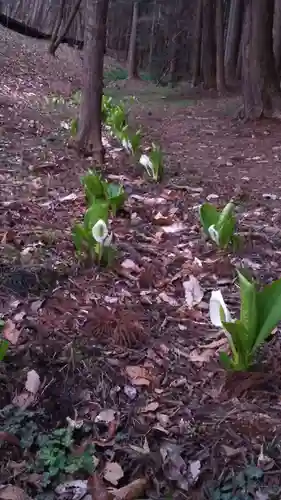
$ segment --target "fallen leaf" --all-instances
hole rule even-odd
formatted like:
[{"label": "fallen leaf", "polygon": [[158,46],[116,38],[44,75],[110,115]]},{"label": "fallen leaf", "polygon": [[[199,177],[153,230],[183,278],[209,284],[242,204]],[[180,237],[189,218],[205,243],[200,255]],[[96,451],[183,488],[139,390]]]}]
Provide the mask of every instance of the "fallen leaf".
[{"label": "fallen leaf", "polygon": [[115,421],[115,417],[116,413],[115,410],[111,409],[107,409],[102,411],[96,416],[95,421],[97,423],[104,423],[108,424],[113,421]]},{"label": "fallen leaf", "polygon": [[168,226],[163,226],[161,227],[162,231],[166,233],[167,234],[172,234],[177,233],[182,231],[186,228],[184,224],[180,222],[176,222]]},{"label": "fallen leaf", "polygon": [[137,391],[135,387],[127,385],[125,385],[123,391],[124,389],[124,392],[130,400],[134,400],[135,399],[137,395]]},{"label": "fallen leaf", "polygon": [[55,488],[55,492],[57,496],[64,498],[70,498],[73,500],[79,500],[81,499],[86,495],[87,491],[87,481],[85,480],[74,480],[72,481],[68,481],[59,485]]},{"label": "fallen leaf", "polygon": [[132,260],[130,259],[126,259],[122,262],[121,266],[125,269],[137,273],[141,272],[141,271],[140,267]]},{"label": "fallen leaf", "polygon": [[189,463],[188,472],[189,477],[192,485],[196,483],[199,477],[201,469],[201,462],[198,460],[194,461],[192,461]]},{"label": "fallen leaf", "polygon": [[109,494],[102,480],[97,473],[94,473],[88,480],[88,489],[92,497],[92,500],[111,500],[112,497]]},{"label": "fallen leaf", "polygon": [[61,198],[59,198],[60,203],[61,202],[70,201],[75,201],[78,197],[75,193],[71,193],[71,194],[65,196]]},{"label": "fallen leaf", "polygon": [[151,384],[151,380],[149,375],[149,371],[145,368],[140,366],[126,366],[125,370],[127,374],[130,378],[131,379],[131,383],[138,386],[148,386]]},{"label": "fallen leaf", "polygon": [[[117,489],[111,489],[110,492],[114,495],[114,499],[117,500],[135,500],[139,498],[144,496],[145,490],[149,487],[149,483],[148,479],[144,478],[140,478],[135,480],[127,485],[121,488]],[[99,499],[102,500],[104,499]]]},{"label": "fallen leaf", "polygon": [[30,498],[25,492],[24,490],[16,486],[10,485],[6,485],[0,489],[0,500],[29,500]]},{"label": "fallen leaf", "polygon": [[140,412],[143,413],[147,413],[156,411],[159,407],[159,403],[157,402],[150,402],[152,403],[148,403],[145,408],[140,409]]},{"label": "fallen leaf", "polygon": [[118,485],[119,480],[124,476],[124,473],[122,467],[116,462],[108,462],[105,464],[104,475],[104,479],[114,485]]},{"label": "fallen leaf", "polygon": [[15,436],[14,435],[7,432],[0,432],[0,441],[9,443],[10,444],[20,447],[21,445],[19,439]]},{"label": "fallen leaf", "polygon": [[16,345],[18,341],[20,333],[20,332],[16,327],[12,320],[8,319],[5,324],[3,330],[2,334],[5,339],[9,341],[12,345]]},{"label": "fallen leaf", "polygon": [[222,445],[222,448],[227,458],[233,458],[239,455],[240,454],[245,452],[246,450],[244,447],[234,448],[227,445]]},{"label": "fallen leaf", "polygon": [[212,193],[210,194],[205,198],[208,200],[208,201],[217,199],[220,197],[216,194]]},{"label": "fallen leaf", "polygon": [[13,405],[22,409],[22,410],[26,410],[30,405],[34,403],[35,399],[35,395],[27,391],[25,391],[15,396],[12,401]]},{"label": "fallen leaf", "polygon": [[38,392],[40,385],[40,378],[38,374],[35,370],[32,370],[27,373],[27,379],[25,385],[25,389],[29,392],[33,394],[35,394]]},{"label": "fallen leaf", "polygon": [[170,225],[172,224],[172,220],[171,216],[165,216],[160,212],[159,212],[154,216],[153,220],[154,224],[161,225]]},{"label": "fallen leaf", "polygon": [[184,281],[183,284],[185,295],[185,299],[186,305],[190,308],[191,308],[198,304],[202,301],[204,294],[204,293],[197,279],[197,278],[192,275],[191,275],[188,281]]},{"label": "fallen leaf", "polygon": [[207,349],[201,353],[198,353],[197,349],[193,349],[195,350],[191,351],[188,357],[192,362],[202,364],[210,361],[214,356],[214,350],[210,349]]},{"label": "fallen leaf", "polygon": [[167,303],[171,306],[176,307],[179,305],[177,301],[172,297],[167,294],[167,293],[163,291],[158,296],[163,302]]}]

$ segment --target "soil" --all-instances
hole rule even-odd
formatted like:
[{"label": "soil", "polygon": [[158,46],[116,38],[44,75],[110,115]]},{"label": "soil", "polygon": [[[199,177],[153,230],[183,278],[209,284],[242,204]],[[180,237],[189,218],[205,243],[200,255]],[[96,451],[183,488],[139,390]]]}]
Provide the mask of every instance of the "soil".
[{"label": "soil", "polygon": [[[81,220],[85,207],[80,177],[92,164],[90,158],[81,158],[68,145],[69,131],[62,125],[77,114],[77,107],[68,100],[81,86],[81,59],[78,52],[65,46],[59,48],[56,59],[48,55],[46,42],[31,39],[0,28],[0,62],[2,82],[0,92],[0,178],[1,182],[0,221],[1,242],[0,313],[20,334],[17,344],[11,347],[0,372],[0,408],[19,403],[28,371],[35,370],[40,376],[41,386],[29,408],[36,412],[43,409],[45,417],[37,422],[47,430],[67,425],[66,417],[82,419],[90,425],[100,461],[98,470],[102,476],[105,460],[117,461],[125,473],[119,487],[143,476],[149,481],[146,498],[210,498],[204,490],[209,480],[219,480],[232,471],[239,471],[251,463],[258,464],[262,446],[276,450],[269,467],[264,470],[263,488],[281,484],[280,436],[281,340],[279,329],[260,352],[256,372],[228,375],[219,364],[218,351],[226,346],[224,335],[209,324],[208,303],[211,290],[220,288],[234,315],[239,308],[239,295],[235,279],[235,267],[247,266],[263,284],[279,277],[281,268],[281,164],[280,123],[272,120],[246,124],[233,118],[240,99],[231,95],[221,98],[211,93],[191,89],[186,85],[177,90],[155,87],[150,83],[109,85],[107,91],[120,98],[136,95],[130,106],[130,124],[143,130],[145,146],[155,141],[164,149],[165,173],[162,183],[153,183],[113,140],[107,137],[107,156],[102,176],[123,183],[128,193],[125,209],[111,224],[118,253],[116,262],[112,268],[85,267],[77,260],[71,238],[71,229],[75,221]],[[203,236],[198,222],[198,206],[207,199],[221,207],[235,196],[238,201],[238,226],[244,244],[236,254],[218,252]],[[111,409],[116,413],[116,432],[108,442],[101,444],[103,430],[94,420],[101,411]],[[189,280],[191,275],[197,279],[204,293],[204,299],[190,308],[186,303],[183,283]],[[1,481],[23,485],[9,467],[10,456],[5,448],[2,459]],[[182,469],[198,462],[201,468],[198,480]],[[109,68],[115,63],[108,59],[106,63]]]}]

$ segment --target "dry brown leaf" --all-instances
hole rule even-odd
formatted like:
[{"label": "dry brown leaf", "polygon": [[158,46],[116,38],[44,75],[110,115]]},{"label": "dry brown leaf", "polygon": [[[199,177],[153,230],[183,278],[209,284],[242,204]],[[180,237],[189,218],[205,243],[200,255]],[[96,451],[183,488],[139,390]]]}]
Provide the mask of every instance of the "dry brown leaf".
[{"label": "dry brown leaf", "polygon": [[129,259],[125,259],[121,264],[121,265],[123,269],[137,273],[141,272],[141,270],[140,268],[133,260]]},{"label": "dry brown leaf", "polygon": [[112,484],[112,485],[117,486],[119,481],[124,475],[124,473],[122,467],[116,462],[108,462],[105,464],[104,475],[104,479]]},{"label": "dry brown leaf", "polygon": [[25,492],[25,491],[18,487],[9,484],[0,489],[0,500],[29,500],[30,498]]},{"label": "dry brown leaf", "polygon": [[172,297],[168,295],[165,291],[162,291],[158,296],[159,299],[164,302],[169,304],[170,306],[177,307],[179,305],[177,301]]},{"label": "dry brown leaf", "polygon": [[16,395],[13,399],[12,401],[13,405],[14,405],[22,409],[23,410],[27,409],[30,405],[34,403],[35,399],[35,395],[30,392],[26,391]]},{"label": "dry brown leaf", "polygon": [[92,497],[92,500],[110,500],[113,498],[112,497],[107,490],[102,480],[97,473],[94,473],[88,480],[88,489]]},{"label": "dry brown leaf", "polygon": [[186,229],[186,227],[183,223],[179,222],[176,222],[168,226],[163,226],[161,227],[162,231],[166,233],[167,234],[174,234],[182,231]]},{"label": "dry brown leaf", "polygon": [[5,324],[3,329],[3,333],[2,334],[5,339],[9,341],[12,345],[16,345],[18,341],[20,333],[20,332],[16,327],[12,320],[8,319]]},{"label": "dry brown leaf", "polygon": [[127,374],[130,378],[133,385],[142,386],[148,386],[151,384],[151,380],[149,372],[145,367],[137,366],[126,366],[125,370]]},{"label": "dry brown leaf", "polygon": [[207,349],[201,353],[198,352],[196,348],[195,350],[191,351],[188,357],[189,357],[190,361],[201,364],[208,362],[214,357],[214,351],[211,349]]},{"label": "dry brown leaf", "polygon": [[145,491],[149,485],[149,483],[148,479],[144,478],[140,478],[136,480],[121,488],[117,489],[112,489],[109,491],[113,494],[113,498],[116,500],[136,500],[139,498],[144,496]]},{"label": "dry brown leaf", "polygon": [[30,393],[35,394],[38,392],[40,385],[40,378],[38,374],[35,370],[32,370],[27,373],[27,379],[25,385],[25,389],[30,392]]},{"label": "dry brown leaf", "polygon": [[102,411],[96,416],[95,421],[97,423],[101,422],[104,423],[109,424],[113,421],[115,421],[115,417],[116,413],[115,410],[111,409],[106,409]]},{"label": "dry brown leaf", "polygon": [[159,225],[165,226],[166,225],[171,225],[172,223],[172,217],[170,216],[165,216],[160,212],[159,212],[154,216],[153,220],[154,224]]},{"label": "dry brown leaf", "polygon": [[13,445],[20,447],[21,445],[19,439],[15,436],[14,435],[7,432],[0,432],[0,442],[6,442]]},{"label": "dry brown leaf", "polygon": [[185,293],[185,299],[186,305],[190,308],[191,308],[198,304],[202,301],[204,294],[204,293],[196,277],[192,275],[191,275],[188,281],[183,282],[183,285]]},{"label": "dry brown leaf", "polygon": [[145,408],[140,409],[140,412],[143,413],[153,412],[157,410],[159,407],[159,403],[157,402],[150,402],[152,403],[148,403]]}]

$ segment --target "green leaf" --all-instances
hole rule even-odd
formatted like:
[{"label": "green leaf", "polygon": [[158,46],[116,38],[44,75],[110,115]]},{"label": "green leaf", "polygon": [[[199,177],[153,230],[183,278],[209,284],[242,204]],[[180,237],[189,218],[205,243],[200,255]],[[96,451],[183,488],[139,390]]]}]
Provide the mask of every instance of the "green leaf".
[{"label": "green leaf", "polygon": [[255,283],[250,281],[246,278],[244,274],[238,271],[239,282],[240,290],[240,319],[245,328],[245,333],[246,331],[248,335],[247,344],[248,349],[252,349],[256,339],[257,335],[258,317],[256,299],[256,295],[257,295]]},{"label": "green leaf", "polygon": [[226,352],[221,351],[220,353],[219,351],[219,359],[222,366],[227,370],[232,370],[232,361],[231,359]]},{"label": "green leaf", "polygon": [[73,137],[77,134],[78,130],[78,120],[79,119],[75,118],[71,120],[70,128],[71,136]]},{"label": "green leaf", "polygon": [[0,340],[0,360],[1,362],[4,358],[7,352],[9,346],[9,342],[7,340],[3,339],[4,340]]},{"label": "green leaf", "polygon": [[84,247],[86,242],[86,245],[88,240],[87,235],[87,233],[85,229],[82,224],[76,223],[78,224],[75,224],[72,230],[72,238],[76,249],[80,254],[83,250],[83,246]]},{"label": "green leaf", "polygon": [[104,188],[104,184],[100,176],[94,172],[92,171],[88,171],[86,175],[81,178],[81,181],[85,191],[85,195],[88,206],[92,204],[95,199],[104,199],[105,197]]},{"label": "green leaf", "polygon": [[92,204],[87,210],[84,217],[84,226],[86,230],[86,231],[90,232],[92,231],[92,227],[96,224],[97,221],[101,219],[107,224],[108,222],[108,218],[109,206],[108,202],[105,201],[103,202],[99,200],[95,200]]},{"label": "green leaf", "polygon": [[235,206],[231,201],[224,208],[221,212],[219,216],[218,220],[216,224],[216,228],[219,233],[220,241],[220,246],[224,248],[229,244],[233,236],[235,229],[235,219],[233,214]]},{"label": "green leaf", "polygon": [[258,335],[253,349],[256,349],[260,344],[264,342],[281,320],[281,279],[279,279],[270,284],[265,286],[261,291],[257,292],[257,300],[258,322]]},{"label": "green leaf", "polygon": [[233,355],[233,369],[238,370],[248,370],[252,363],[252,346],[249,342],[249,335],[245,327],[240,320],[236,320],[235,322],[223,323],[224,327],[230,335],[231,340],[230,345]]},{"label": "green leaf", "polygon": [[204,230],[207,235],[209,234],[208,230],[210,226],[215,225],[216,225],[219,219],[219,213],[215,207],[211,204],[207,203],[203,203],[205,204],[202,204],[199,210],[200,220]]}]

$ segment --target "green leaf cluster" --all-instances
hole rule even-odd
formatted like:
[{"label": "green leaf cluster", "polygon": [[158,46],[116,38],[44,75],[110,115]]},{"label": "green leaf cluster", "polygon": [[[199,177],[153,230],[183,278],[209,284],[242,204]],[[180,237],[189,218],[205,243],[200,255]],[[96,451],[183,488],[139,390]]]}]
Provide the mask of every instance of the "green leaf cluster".
[{"label": "green leaf cluster", "polygon": [[233,322],[223,322],[223,326],[230,337],[230,345],[232,353],[231,357],[224,352],[220,354],[220,358],[221,362],[225,368],[240,371],[249,370],[254,362],[254,356],[257,350],[268,338],[281,320],[281,279],[275,281],[259,289],[254,281],[247,278],[243,272],[238,272],[240,293],[240,318]]},{"label": "green leaf cluster", "polygon": [[217,210],[215,206],[209,203],[202,204],[199,211],[201,224],[206,235],[212,239],[220,248],[224,249],[231,245],[234,245],[238,243],[238,237],[235,233],[235,228],[236,222],[234,212],[235,205],[232,201],[224,207],[222,211]]}]

